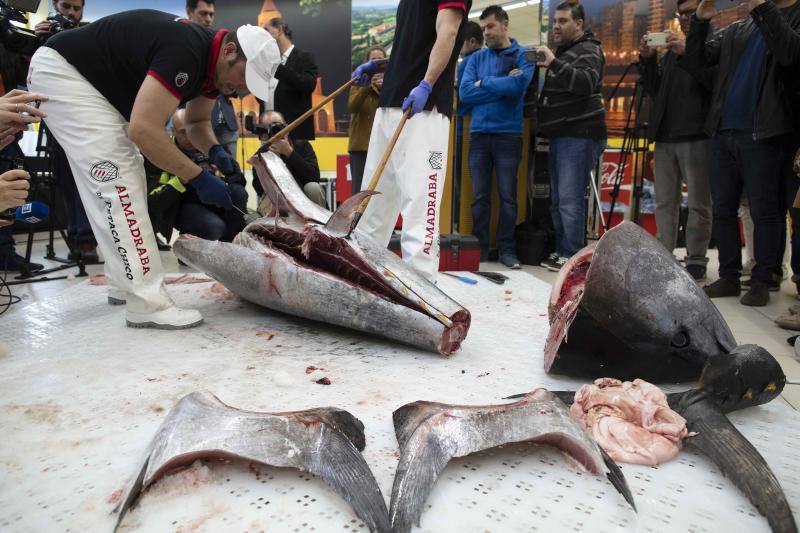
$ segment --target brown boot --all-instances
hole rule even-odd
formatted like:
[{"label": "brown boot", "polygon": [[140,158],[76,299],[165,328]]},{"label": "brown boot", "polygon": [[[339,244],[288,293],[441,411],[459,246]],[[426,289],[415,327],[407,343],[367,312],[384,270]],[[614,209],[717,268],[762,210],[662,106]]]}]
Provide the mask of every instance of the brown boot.
[{"label": "brown boot", "polygon": [[710,298],[726,297],[735,296],[739,296],[741,291],[741,286],[739,280],[734,280],[725,278],[721,278],[709,285],[704,286],[703,288],[706,294]]},{"label": "brown boot", "polygon": [[791,312],[778,317],[775,321],[776,325],[784,329],[800,331],[800,315]]},{"label": "brown boot", "polygon": [[751,284],[750,290],[741,298],[741,302],[743,305],[759,307],[765,306],[769,303],[770,297],[768,284],[763,282],[754,280]]}]

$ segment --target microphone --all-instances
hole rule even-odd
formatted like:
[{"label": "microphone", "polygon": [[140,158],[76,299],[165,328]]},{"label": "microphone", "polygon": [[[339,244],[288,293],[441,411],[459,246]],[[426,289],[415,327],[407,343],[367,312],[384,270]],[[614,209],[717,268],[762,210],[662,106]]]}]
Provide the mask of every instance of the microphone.
[{"label": "microphone", "polygon": [[32,201],[17,207],[0,212],[0,219],[8,221],[18,220],[28,224],[35,224],[44,221],[49,215],[49,207],[44,203],[37,201]]}]

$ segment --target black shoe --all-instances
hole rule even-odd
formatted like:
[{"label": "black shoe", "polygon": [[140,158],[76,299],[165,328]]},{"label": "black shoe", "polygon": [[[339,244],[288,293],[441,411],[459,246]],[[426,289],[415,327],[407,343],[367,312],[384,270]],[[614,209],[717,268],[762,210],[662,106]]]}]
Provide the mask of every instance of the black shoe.
[{"label": "black shoe", "polygon": [[692,277],[695,281],[700,281],[706,278],[706,272],[707,270],[705,266],[696,264],[690,264],[685,267],[687,271]]},{"label": "black shoe", "polygon": [[[767,283],[766,284],[770,292],[778,292],[780,289],[780,285],[782,280],[776,275],[774,275],[772,280]],[[751,286],[752,277],[742,281],[741,286],[749,289]]]},{"label": "black shoe", "polygon": [[734,296],[739,296],[741,291],[741,285],[739,280],[733,280],[725,278],[721,278],[709,285],[704,286],[703,289],[709,298],[727,297]]},{"label": "black shoe", "polygon": [[[13,255],[7,256],[3,258],[0,258],[0,271],[22,271],[24,266],[26,265],[25,258],[14,252]],[[27,270],[30,272],[34,272],[42,270],[45,267],[41,264],[31,262],[27,264]]]},{"label": "black shoe", "polygon": [[759,307],[765,306],[769,303],[770,297],[768,284],[756,280],[752,280],[750,289],[740,300],[743,305]]}]

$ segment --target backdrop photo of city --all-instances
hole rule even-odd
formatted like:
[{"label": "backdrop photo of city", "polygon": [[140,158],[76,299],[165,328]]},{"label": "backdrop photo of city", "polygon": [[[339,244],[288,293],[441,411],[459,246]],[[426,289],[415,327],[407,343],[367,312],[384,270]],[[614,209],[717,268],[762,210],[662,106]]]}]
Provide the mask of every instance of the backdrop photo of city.
[{"label": "backdrop photo of city", "polygon": [[351,64],[353,68],[364,62],[368,48],[377,45],[383,46],[386,50],[388,56],[390,53],[396,25],[396,13],[398,2],[394,2],[383,0],[378,3],[366,0],[352,0],[352,18],[351,23],[352,43]]}]

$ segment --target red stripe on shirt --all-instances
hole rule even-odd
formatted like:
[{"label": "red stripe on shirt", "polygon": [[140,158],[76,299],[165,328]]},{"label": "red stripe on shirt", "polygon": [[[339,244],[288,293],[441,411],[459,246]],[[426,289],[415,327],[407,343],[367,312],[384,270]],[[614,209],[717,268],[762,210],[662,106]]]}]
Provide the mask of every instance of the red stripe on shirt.
[{"label": "red stripe on shirt", "polygon": [[459,8],[466,13],[467,9],[465,4],[462,2],[452,1],[454,2],[449,2],[442,4],[438,5],[438,10],[441,10],[449,8]]},{"label": "red stripe on shirt", "polygon": [[201,88],[201,94],[210,98],[216,98],[218,93],[215,83],[216,71],[216,66],[221,50],[223,39],[229,30],[224,29],[216,32],[211,46],[206,73],[206,77]]},{"label": "red stripe on shirt", "polygon": [[182,93],[174,86],[168,82],[158,73],[153,70],[148,70],[147,74],[151,76],[161,83],[164,87],[168,89],[179,101],[183,99]]}]

